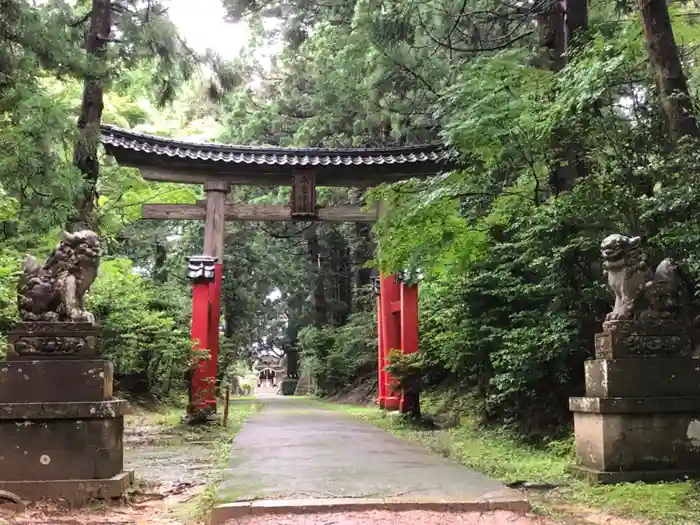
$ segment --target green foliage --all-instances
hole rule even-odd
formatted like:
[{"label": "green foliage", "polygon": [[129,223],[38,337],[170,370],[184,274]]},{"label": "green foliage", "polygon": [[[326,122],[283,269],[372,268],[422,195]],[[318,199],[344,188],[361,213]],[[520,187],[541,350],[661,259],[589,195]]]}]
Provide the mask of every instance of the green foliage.
[{"label": "green foliage", "polygon": [[[598,246],[603,236],[616,231],[644,235],[653,260],[667,254],[684,261],[694,276],[700,276],[700,262],[692,249],[696,242],[696,144],[670,151],[636,12],[599,2],[590,2],[589,30],[577,36],[568,53],[568,63],[562,71],[552,72],[528,28],[536,28],[535,15],[474,0],[466,2],[383,2],[380,10],[369,0],[352,3],[352,14],[335,5],[279,0],[260,5],[245,1],[224,2],[232,17],[255,22],[256,46],[279,37],[284,44],[256,89],[244,85],[224,101],[229,113],[224,122],[226,140],[308,146],[390,145],[441,140],[459,156],[460,168],[424,181],[411,180],[373,189],[361,199],[387,202],[389,213],[374,228],[381,247],[375,259],[383,271],[407,271],[421,277],[421,351],[411,367],[422,372],[422,385],[430,390],[448,382],[468,393],[482,420],[512,425],[520,432],[539,436],[569,425],[568,396],[582,393],[582,361],[592,353],[593,337],[611,301],[601,277]],[[364,336],[375,338],[369,318],[355,315],[347,326],[306,328],[300,333],[306,364],[316,377],[328,378],[328,392],[337,390],[359,376],[358,349],[368,346],[350,331],[365,323]],[[697,85],[697,29],[684,6],[674,6],[673,19],[678,39],[686,44],[687,69],[691,86]],[[557,150],[581,153],[587,176],[572,191],[560,195],[551,174],[556,163],[566,164]],[[258,66],[253,48],[240,59],[251,75]],[[282,15],[277,33],[265,34],[266,17]]]},{"label": "green foliage", "polygon": [[[636,13],[602,2],[591,2],[589,30],[576,36],[562,71],[552,72],[536,42],[537,13],[481,1],[358,1],[343,4],[280,0],[260,4],[246,0],[225,0],[231,18],[248,20],[254,38],[232,65],[209,53],[202,57],[188,51],[159,2],[126,1],[116,7],[114,25],[120,41],[109,43],[105,64],[87,64],[82,47],[88,3],[44,2],[38,8],[24,0],[9,0],[0,18],[0,217],[4,246],[0,256],[0,334],[14,323],[14,282],[24,251],[45,255],[73,210],[82,179],[72,166],[75,120],[86,72],[106,80],[104,121],[169,135],[196,134],[199,139],[298,146],[390,146],[441,140],[458,155],[459,168],[423,181],[411,180],[363,192],[334,188],[319,190],[319,204],[384,200],[390,212],[374,228],[381,248],[375,259],[383,271],[406,271],[421,278],[421,350],[417,357],[390,363],[396,374],[429,389],[448,383],[467,393],[482,421],[510,424],[520,432],[539,436],[568,426],[567,396],[581,392],[582,360],[591,355],[593,336],[611,302],[598,263],[598,242],[613,231],[642,234],[654,261],[665,254],[684,261],[693,277],[700,277],[697,175],[700,165],[695,141],[670,148]],[[229,225],[223,300],[226,339],[220,356],[222,371],[245,365],[258,354],[302,345],[304,362],[324,393],[336,392],[376,367],[376,329],[373,300],[361,297],[362,284],[352,279],[374,250],[370,236],[348,225]],[[95,226],[106,240],[107,260],[90,299],[105,329],[105,352],[114,358],[121,376],[140,376],[148,388],[164,391],[180,379],[188,361],[188,287],[182,276],[183,258],[201,250],[202,224],[139,222],[139,205],[148,202],[195,202],[200,190],[144,182],[136,172],[104,158],[101,165]],[[672,6],[673,21],[692,90],[698,85],[697,26],[684,5]],[[287,204],[290,191],[252,187],[233,189],[230,199],[258,203]],[[585,177],[561,195],[552,169],[566,163],[585,166]],[[271,42],[280,48],[267,66],[259,53]],[[192,73],[204,62],[210,69],[196,79]]]},{"label": "green foliage", "polygon": [[6,341],[4,336],[12,327],[16,321],[18,316],[17,309],[17,302],[16,283],[19,276],[18,274],[19,262],[16,254],[0,250],[0,358],[5,352]]},{"label": "green foliage", "polygon": [[365,375],[376,369],[377,352],[376,325],[376,313],[363,311],[352,315],[347,324],[338,328],[308,326],[300,331],[299,340],[302,350],[302,358],[307,371],[316,379],[320,395],[329,395],[337,392],[351,384],[354,379]]},{"label": "green foliage", "polygon": [[[518,432],[539,437],[569,426],[568,396],[583,393],[583,360],[592,355],[593,337],[612,301],[601,276],[598,245],[604,236],[613,232],[642,234],[653,261],[669,255],[684,262],[695,279],[700,277],[698,259],[691,246],[698,242],[695,188],[698,169],[697,145],[693,140],[674,150],[669,150],[652,83],[643,66],[646,61],[637,18],[624,17],[611,33],[610,26],[594,23],[586,45],[573,50],[569,64],[556,75],[539,67],[536,53],[516,47],[472,60],[460,68],[453,84],[441,92],[442,137],[462,156],[464,168],[425,182],[411,181],[373,190],[371,198],[389,201],[390,213],[377,227],[382,249],[377,260],[385,271],[409,270],[422,275],[420,364],[426,385],[436,387],[447,382],[472,395],[473,407],[485,421],[513,426]],[[554,156],[550,138],[555,134],[566,147],[585,148],[587,175],[570,192],[557,196],[547,183]]]},{"label": "green foliage", "polygon": [[164,285],[156,285],[134,273],[132,264],[127,259],[113,259],[102,262],[99,277],[89,295],[88,306],[95,314],[103,330],[102,352],[115,364],[115,372],[118,377],[137,377],[144,381],[148,391],[156,395],[169,393],[171,388],[180,387],[189,363],[191,345],[188,332],[189,322],[183,313],[181,292]]},{"label": "green foliage", "polygon": [[[105,89],[103,120],[127,127],[142,125],[180,127],[183,120],[177,109],[164,109],[164,103],[173,101],[199,64],[210,60],[189,50],[168,17],[167,10],[157,2],[112,2],[112,32],[119,37],[106,43],[105,62],[89,61],[84,49],[85,36],[90,26],[90,2],[8,0],[2,3],[0,18],[0,245],[0,348],[17,318],[16,286],[23,256],[29,252],[42,261],[55,246],[57,233],[70,221],[83,188],[82,176],[73,165],[73,149],[78,136],[76,124],[85,78],[99,79]],[[183,258],[175,239],[183,230],[177,225],[154,228],[138,223],[142,202],[193,202],[199,195],[188,186],[146,183],[136,170],[119,167],[99,151],[102,167],[97,187],[99,199],[92,226],[102,237],[106,254],[101,273],[88,300],[100,319],[104,332],[104,353],[115,360],[117,372],[125,385],[159,394],[180,387],[189,361],[189,288],[182,277],[172,275],[174,263],[180,273],[183,265],[167,259],[171,252]]]},{"label": "green foliage", "polygon": [[35,230],[45,229],[66,218],[80,182],[79,175],[71,167],[66,154],[75,127],[71,119],[71,107],[62,100],[54,99],[48,87],[50,76],[45,73],[47,69],[58,74],[81,74],[82,62],[78,47],[73,45],[72,40],[76,35],[67,25],[70,12],[65,6],[50,2],[40,8],[31,8],[28,2],[21,0],[4,2],[0,19],[0,112],[0,189],[0,216],[5,213],[6,194],[10,196],[18,207],[16,212],[24,223]]},{"label": "green foliage", "polygon": [[388,363],[385,368],[397,382],[399,387],[402,391],[408,391],[419,392],[421,388],[421,381],[424,374],[422,367],[422,359],[418,353],[409,354],[405,354],[399,349],[395,349],[390,351]]}]

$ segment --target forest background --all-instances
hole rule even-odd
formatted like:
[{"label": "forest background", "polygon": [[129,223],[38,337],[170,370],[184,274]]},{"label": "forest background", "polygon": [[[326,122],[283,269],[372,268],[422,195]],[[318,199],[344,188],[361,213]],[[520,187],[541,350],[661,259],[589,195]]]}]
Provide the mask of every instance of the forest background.
[{"label": "forest background", "polygon": [[[410,372],[424,391],[449,390],[483,424],[503,426],[535,442],[571,432],[567,397],[582,393],[583,361],[592,355],[593,337],[612,301],[599,264],[599,241],[612,231],[643,235],[653,260],[667,255],[682,261],[693,278],[700,278],[700,193],[695,102],[700,73],[698,7],[695,2],[568,0],[565,4],[548,0],[357,0],[316,2],[307,0],[223,0],[226,19],[246,29],[247,40],[240,52],[226,57],[192,48],[169,17],[168,4],[151,0],[0,0],[0,285],[0,339],[16,323],[16,283],[25,253],[48,256],[61,229],[93,228],[105,239],[106,253],[89,301],[104,330],[104,351],[114,362],[122,391],[164,399],[182,393],[190,356],[189,336],[190,294],[184,271],[186,257],[201,251],[201,223],[139,221],[141,203],[190,203],[201,197],[197,188],[144,181],[136,170],[118,167],[96,140],[100,122],[172,137],[229,143],[343,147],[408,145],[441,142],[458,155],[461,168],[423,181],[412,180],[370,190],[322,189],[320,204],[388,201],[391,212],[379,224],[229,224],[226,245],[221,381],[242,371],[250,361],[265,353],[300,352],[304,371],[315,378],[321,395],[337,394],[352,385],[376,383],[376,322],[371,284],[372,267],[420,278],[421,349],[417,357],[394,365]],[[236,186],[230,198],[259,203],[287,203],[289,190]]]}]

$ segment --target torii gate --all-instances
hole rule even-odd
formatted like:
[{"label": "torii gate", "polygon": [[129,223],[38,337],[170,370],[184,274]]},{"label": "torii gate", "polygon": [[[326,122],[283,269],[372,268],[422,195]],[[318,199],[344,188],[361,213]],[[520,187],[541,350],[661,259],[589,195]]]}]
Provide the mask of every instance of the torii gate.
[{"label": "torii gate", "polygon": [[[143,219],[188,220],[205,220],[203,254],[189,258],[188,275],[193,283],[191,334],[195,351],[208,351],[209,358],[200,360],[193,368],[188,416],[194,418],[216,411],[215,387],[217,375],[225,222],[233,220],[268,221],[284,221],[375,222],[379,209],[365,210],[361,205],[345,205],[323,208],[316,205],[316,186],[356,187],[363,188],[415,177],[423,178],[434,175],[449,167],[449,156],[436,145],[385,149],[342,149],[259,147],[248,147],[186,142],[124,130],[104,124],[101,129],[101,140],[106,150],[120,165],[139,168],[145,180],[203,185],[206,199],[195,204],[151,204],[142,206]],[[405,284],[391,275],[381,275],[378,301],[378,323],[379,407],[389,410],[411,411],[407,401],[394,387],[396,383],[384,369],[390,351],[396,349],[410,354],[418,350],[418,309],[417,286]],[[291,205],[257,205],[227,202],[226,198],[231,185],[292,186]]]}]

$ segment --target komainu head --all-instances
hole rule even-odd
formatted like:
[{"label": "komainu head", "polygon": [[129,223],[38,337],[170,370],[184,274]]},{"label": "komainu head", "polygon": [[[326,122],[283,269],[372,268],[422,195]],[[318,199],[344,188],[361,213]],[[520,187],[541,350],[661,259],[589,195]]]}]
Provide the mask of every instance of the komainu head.
[{"label": "komainu head", "polygon": [[640,236],[631,237],[620,234],[612,234],[604,238],[600,246],[601,256],[606,266],[617,266],[626,261],[633,262],[644,257],[641,248],[642,241]]},{"label": "komainu head", "polygon": [[23,274],[18,287],[20,316],[23,321],[75,322],[94,322],[94,317],[84,309],[84,296],[96,278],[101,256],[101,240],[95,232],[85,230],[73,233],[63,232],[61,240],[42,267],[33,256],[28,256],[24,262]]}]

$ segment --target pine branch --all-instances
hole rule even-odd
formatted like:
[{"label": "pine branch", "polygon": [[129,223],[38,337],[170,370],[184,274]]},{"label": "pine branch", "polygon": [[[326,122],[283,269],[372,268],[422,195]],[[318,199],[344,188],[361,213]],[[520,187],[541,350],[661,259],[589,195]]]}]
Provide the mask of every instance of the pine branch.
[{"label": "pine branch", "polygon": [[90,18],[92,14],[92,9],[85,14],[85,15],[78,19],[68,24],[70,28],[71,27],[74,28],[82,25],[86,23]]}]

